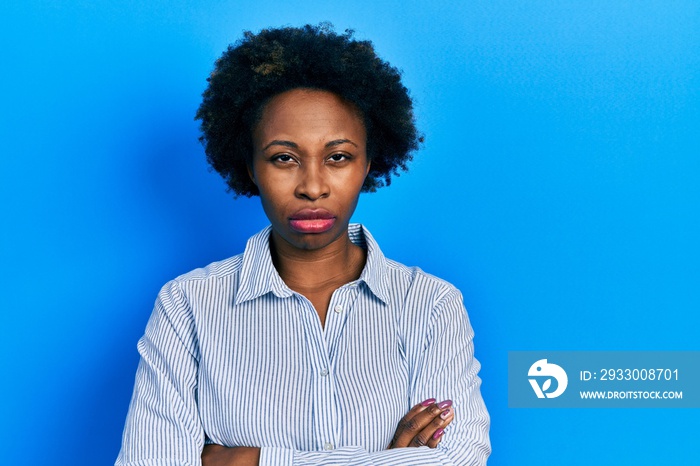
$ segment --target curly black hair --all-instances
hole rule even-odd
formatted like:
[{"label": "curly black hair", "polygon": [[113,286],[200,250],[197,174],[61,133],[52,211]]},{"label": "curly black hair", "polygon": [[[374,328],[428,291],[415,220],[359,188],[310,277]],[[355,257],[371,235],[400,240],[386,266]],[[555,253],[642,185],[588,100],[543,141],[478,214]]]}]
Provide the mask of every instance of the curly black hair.
[{"label": "curly black hair", "polygon": [[400,169],[405,171],[414,151],[418,149],[423,137],[416,130],[412,101],[407,89],[401,83],[399,70],[377,56],[371,42],[355,40],[351,29],[339,35],[328,22],[317,26],[307,25],[299,28],[289,27],[262,30],[258,35],[246,30],[242,39],[229,47],[216,62],[195,118],[201,120],[201,136],[208,162],[225,180],[231,192],[249,197],[260,193],[246,172],[253,153],[252,132],[261,117],[263,106],[274,96],[294,88],[306,88],[330,91],[356,106],[362,116],[367,134],[367,154],[372,166],[361,190],[371,192],[382,186],[390,184],[392,175],[398,175]]}]

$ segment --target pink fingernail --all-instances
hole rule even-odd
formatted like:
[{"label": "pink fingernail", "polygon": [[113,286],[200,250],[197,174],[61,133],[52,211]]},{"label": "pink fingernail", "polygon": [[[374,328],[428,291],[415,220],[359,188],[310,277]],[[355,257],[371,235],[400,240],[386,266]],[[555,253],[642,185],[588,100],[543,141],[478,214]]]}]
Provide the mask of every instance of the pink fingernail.
[{"label": "pink fingernail", "polygon": [[432,437],[433,439],[437,439],[444,433],[444,429],[440,428],[436,430]]},{"label": "pink fingernail", "polygon": [[448,409],[446,410],[440,414],[440,417],[443,419],[445,419],[449,417],[451,413],[451,409]]},{"label": "pink fingernail", "polygon": [[422,406],[426,407],[434,403],[435,403],[436,399],[434,398],[429,398],[421,403]]},{"label": "pink fingernail", "polygon": [[452,406],[452,400],[446,400],[437,405],[439,409],[443,409]]}]

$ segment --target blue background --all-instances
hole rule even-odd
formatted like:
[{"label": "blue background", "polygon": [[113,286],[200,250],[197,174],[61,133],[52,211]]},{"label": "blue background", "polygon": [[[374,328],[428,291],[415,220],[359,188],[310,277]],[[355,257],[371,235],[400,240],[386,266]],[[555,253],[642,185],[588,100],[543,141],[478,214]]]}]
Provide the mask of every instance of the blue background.
[{"label": "blue background", "polygon": [[242,251],[245,239],[267,223],[256,199],[232,199],[217,174],[208,172],[193,116],[215,58],[246,29],[331,21],[337,29],[356,28],[358,38],[373,40],[381,56],[400,68],[416,102],[418,122],[427,140],[408,173],[377,194],[363,195],[354,219],[368,225],[388,256],[448,279],[462,289],[475,331],[477,356],[483,364],[483,394],[492,417],[492,465],[569,464],[692,464],[700,455],[697,437],[699,410],[520,410],[507,408],[507,350],[698,350],[700,317],[700,3],[694,1],[326,1],[322,2],[142,1],[4,1],[0,7],[0,80],[1,316],[0,459],[6,465],[109,465],[116,458],[138,358],[135,348],[161,284],[183,272]]}]

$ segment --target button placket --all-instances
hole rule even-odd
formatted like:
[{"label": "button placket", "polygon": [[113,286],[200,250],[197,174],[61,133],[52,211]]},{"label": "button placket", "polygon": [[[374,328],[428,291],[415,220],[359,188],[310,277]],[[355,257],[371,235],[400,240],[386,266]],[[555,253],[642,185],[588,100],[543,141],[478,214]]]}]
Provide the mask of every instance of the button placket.
[{"label": "button placket", "polygon": [[335,291],[331,298],[326,319],[326,325],[323,333],[328,351],[329,364],[328,368],[322,368],[320,380],[322,384],[328,387],[328,393],[332,398],[329,402],[328,408],[332,410],[335,421],[332,430],[329,425],[328,436],[319,438],[322,447],[326,450],[334,450],[340,441],[341,429],[337,421],[340,416],[339,408],[335,401],[335,377],[330,369],[334,367],[338,345],[343,339],[342,335],[347,321],[351,313],[351,304],[355,302],[359,294],[359,290],[356,282],[344,286]]},{"label": "button placket", "polygon": [[357,300],[361,289],[356,281],[343,286],[334,292],[331,298],[329,305],[326,327],[324,334],[329,352],[329,357],[333,362],[337,356],[338,345],[342,346],[343,335],[344,329],[353,312],[354,312],[352,307]]},{"label": "button placket", "polygon": [[[313,381],[313,404],[314,408],[313,429],[318,447],[325,448],[330,445],[333,450],[337,438],[338,424],[337,407],[335,403],[335,382],[332,376],[332,365],[325,333],[321,326],[314,308],[310,301],[299,294],[298,301],[301,307],[301,314],[307,329],[307,346],[314,374],[316,374]],[[329,322],[327,318],[326,327]]]}]

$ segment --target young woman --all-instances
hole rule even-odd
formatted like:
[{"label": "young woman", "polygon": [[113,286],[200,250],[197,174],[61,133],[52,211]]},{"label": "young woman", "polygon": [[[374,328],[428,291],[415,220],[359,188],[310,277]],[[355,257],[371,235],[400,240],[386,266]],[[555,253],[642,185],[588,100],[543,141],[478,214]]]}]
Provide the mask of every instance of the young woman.
[{"label": "young woman", "polygon": [[351,32],[340,35],[323,25],[250,32],[218,60],[198,112],[208,159],[236,195],[258,195],[271,225],[251,238],[242,254],[177,277],[161,290],[145,334],[138,344],[141,360],[117,466],[206,465],[385,465],[484,464],[490,452],[488,435],[489,419],[480,392],[479,365],[473,356],[473,334],[459,291],[443,280],[385,258],[366,228],[349,222],[361,191],[371,191],[390,182],[390,176],[406,166],[419,142],[410,99],[397,70],[377,57],[370,42],[353,40]]}]

